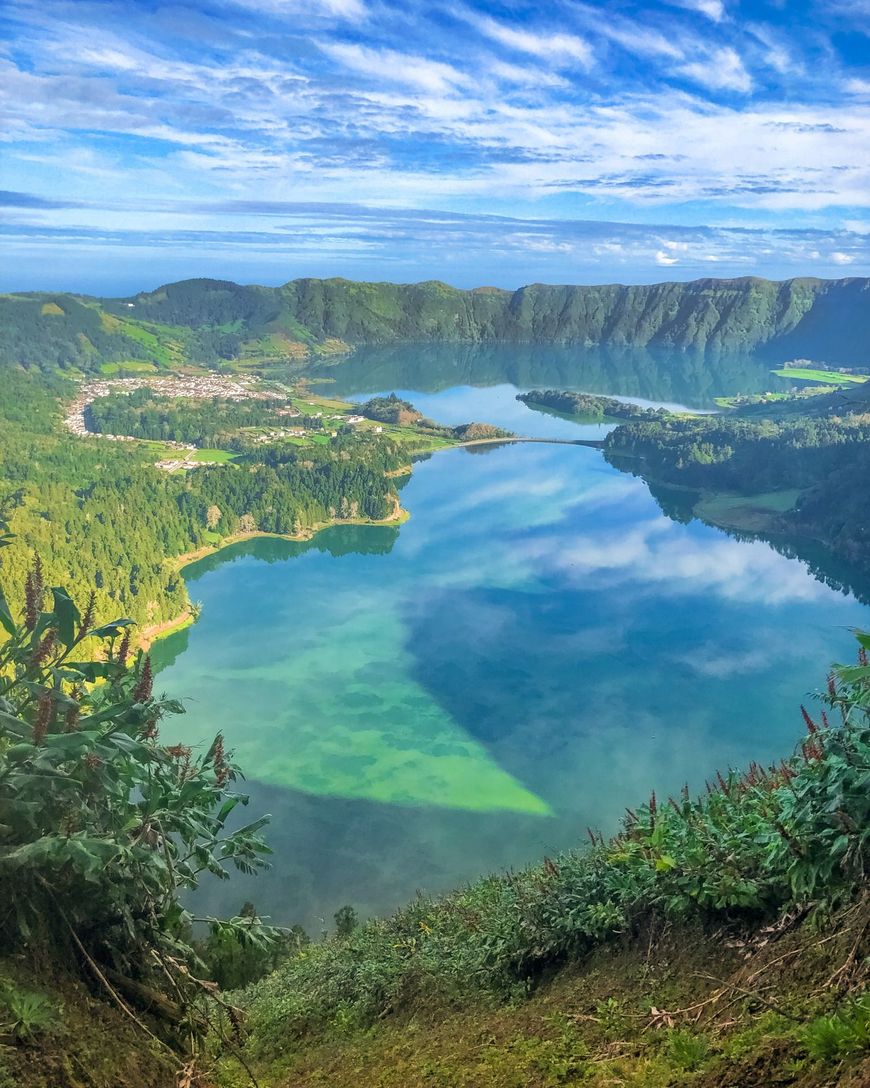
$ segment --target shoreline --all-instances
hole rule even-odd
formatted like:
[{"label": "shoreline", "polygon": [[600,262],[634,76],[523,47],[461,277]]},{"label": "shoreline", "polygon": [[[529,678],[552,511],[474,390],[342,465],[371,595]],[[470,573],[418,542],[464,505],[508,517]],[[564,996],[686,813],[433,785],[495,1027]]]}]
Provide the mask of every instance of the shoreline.
[{"label": "shoreline", "polygon": [[[393,511],[386,519],[376,520],[363,518],[345,519],[333,519],[313,525],[296,534],[280,534],[257,530],[246,533],[235,533],[214,544],[206,544],[197,549],[164,560],[175,572],[182,574],[185,568],[202,559],[242,542],[259,538],[279,539],[297,543],[312,540],[320,531],[338,526],[351,525],[375,527],[382,526],[400,526],[410,519],[411,513],[401,506],[400,499],[396,497]],[[142,627],[135,644],[144,652],[148,652],[155,643],[191,626],[198,620],[198,612],[190,604],[177,615],[160,623]],[[428,452],[432,454],[447,450],[479,445],[526,442],[577,445],[603,449],[603,444],[593,440],[578,440],[511,436],[505,437],[476,439],[437,448]],[[388,478],[396,478],[412,474],[414,467],[410,464],[384,474]]]},{"label": "shoreline", "polygon": [[[364,518],[332,519],[308,527],[298,534],[287,534],[273,533],[257,530],[245,533],[236,533],[226,537],[214,544],[206,544],[197,549],[164,560],[175,572],[182,574],[185,568],[202,559],[240,543],[259,538],[284,540],[297,543],[309,541],[324,530],[338,526],[390,527],[404,524],[412,517],[396,497],[393,511],[386,518],[378,520]],[[136,640],[137,647],[147,653],[155,643],[191,626],[197,621],[199,613],[190,603],[177,615],[160,623],[142,627]]]}]

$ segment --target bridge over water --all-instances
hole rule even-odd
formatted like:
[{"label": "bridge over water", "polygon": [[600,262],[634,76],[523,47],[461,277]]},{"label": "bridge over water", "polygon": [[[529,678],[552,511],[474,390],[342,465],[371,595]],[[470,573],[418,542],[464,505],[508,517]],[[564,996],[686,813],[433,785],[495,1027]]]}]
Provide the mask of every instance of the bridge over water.
[{"label": "bridge over water", "polygon": [[604,440],[574,439],[539,437],[510,436],[508,437],[498,437],[474,439],[458,443],[458,445],[464,447],[513,443],[539,443],[583,446],[600,450],[605,448]]}]

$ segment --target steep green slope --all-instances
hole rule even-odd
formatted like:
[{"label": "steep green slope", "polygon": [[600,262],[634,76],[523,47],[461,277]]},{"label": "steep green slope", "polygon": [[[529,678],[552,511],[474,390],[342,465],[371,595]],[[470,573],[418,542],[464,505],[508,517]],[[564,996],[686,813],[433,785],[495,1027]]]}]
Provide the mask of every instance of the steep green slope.
[{"label": "steep green slope", "polygon": [[674,348],[682,350],[757,351],[778,362],[803,353],[837,365],[865,364],[870,325],[870,279],[797,279],[781,282],[745,278],[634,286],[555,286],[534,284],[512,292],[489,288],[462,291],[436,281],[405,285],[301,278],[274,289],[205,279],[183,281],[125,299],[94,300],[65,295],[3,296],[0,300],[0,361],[25,365],[93,368],[101,363],[133,358],[165,366],[180,357],[211,365],[230,360],[283,361],[350,345],[407,341],[546,343]]},{"label": "steep green slope", "polygon": [[274,290],[209,281],[188,281],[106,306],[127,306],[139,319],[214,328],[236,323],[248,330],[261,329],[285,315],[317,340],[335,336],[349,343],[434,340],[576,343],[689,348],[746,349],[771,344],[786,359],[800,348],[824,351],[824,358],[835,362],[860,360],[870,327],[870,281],[799,279],[777,283],[757,278],[632,286],[571,286],[529,285],[513,293],[492,289],[462,291],[434,281],[410,285],[310,279],[296,280]]}]

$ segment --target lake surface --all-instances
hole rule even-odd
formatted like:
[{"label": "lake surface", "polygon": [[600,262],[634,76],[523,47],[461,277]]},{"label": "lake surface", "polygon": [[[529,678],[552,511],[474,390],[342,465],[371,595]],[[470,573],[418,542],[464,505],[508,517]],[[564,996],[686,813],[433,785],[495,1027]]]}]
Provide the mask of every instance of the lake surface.
[{"label": "lake surface", "polygon": [[[412,518],[401,527],[336,527],[305,543],[257,539],[210,556],[186,570],[191,596],[204,604],[200,622],[155,647],[162,689],[187,700],[187,715],[164,723],[165,739],[204,744],[220,729],[249,776],[250,815],[271,811],[275,868],[261,877],[209,883],[200,893],[199,909],[233,913],[248,898],[273,919],[319,932],[345,902],[364,914],[385,912],[421,890],[437,892],[494,869],[515,866],[581,843],[589,826],[611,832],[626,805],[702,783],[718,769],[788,754],[802,729],[799,706],[833,659],[852,659],[851,626],[870,626],[868,609],[762,541],[742,541],[695,521],[685,524],[665,516],[643,481],[609,466],[598,451],[581,447],[531,444],[445,451],[417,464],[401,498]],[[503,379],[485,389],[462,383],[427,392],[410,368],[390,383],[374,365],[371,391],[403,390],[424,411],[442,422],[491,421],[528,434],[586,437],[598,429],[532,411],[515,400],[517,386]],[[661,399],[681,402],[673,381]],[[628,393],[655,401],[649,388]]]}]

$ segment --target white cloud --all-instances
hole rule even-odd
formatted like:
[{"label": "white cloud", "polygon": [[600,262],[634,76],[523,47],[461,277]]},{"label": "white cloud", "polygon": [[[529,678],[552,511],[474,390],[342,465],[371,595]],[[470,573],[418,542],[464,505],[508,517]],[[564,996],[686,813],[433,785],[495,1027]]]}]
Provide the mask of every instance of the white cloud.
[{"label": "white cloud", "polygon": [[522,66],[502,61],[496,61],[489,64],[486,72],[496,78],[511,83],[533,87],[566,88],[570,86],[568,81],[555,73],[543,71],[537,66],[527,68]]},{"label": "white cloud", "polygon": [[766,640],[764,648],[754,647],[741,650],[723,650],[714,642],[698,647],[695,653],[675,657],[676,661],[702,676],[717,679],[729,679],[736,675],[767,669],[787,651],[787,647],[771,646],[770,642]]},{"label": "white cloud", "polygon": [[467,18],[481,33],[512,50],[533,55],[544,60],[549,60],[558,65],[573,62],[586,66],[591,64],[593,57],[592,50],[588,42],[576,35],[559,32],[538,32],[512,27],[488,17],[483,17],[468,13]]},{"label": "white cloud", "polygon": [[689,535],[664,517],[637,523],[630,531],[617,534],[594,531],[570,544],[556,537],[539,545],[539,552],[570,581],[580,583],[591,576],[602,589],[607,583],[613,588],[625,582],[644,582],[666,587],[673,595],[708,593],[723,599],[757,601],[770,605],[824,598],[831,590],[809,576],[803,565],[784,558],[763,542],[738,542],[722,534]]},{"label": "white cloud", "polygon": [[834,263],[840,265],[847,265],[854,262],[854,257],[847,253],[840,251],[835,251],[830,253],[830,260]]},{"label": "white cloud", "polygon": [[320,42],[320,48],[348,68],[365,75],[418,88],[437,95],[453,93],[459,88],[470,85],[472,79],[451,65],[388,49],[374,49],[355,44]]},{"label": "white cloud", "polygon": [[663,250],[656,251],[655,259],[657,264],[661,266],[671,266],[678,263],[678,258],[675,257]]},{"label": "white cloud", "polygon": [[234,5],[256,11],[280,16],[317,15],[342,19],[355,22],[367,18],[368,10],[362,0],[230,0]]},{"label": "white cloud", "polygon": [[714,90],[734,90],[742,92],[749,92],[753,86],[752,78],[745,68],[742,59],[732,47],[721,47],[711,51],[707,57],[678,66],[674,71],[695,82]]},{"label": "white cloud", "polygon": [[685,9],[695,11],[706,16],[715,22],[721,22],[726,14],[724,0],[668,0],[668,2]]}]

